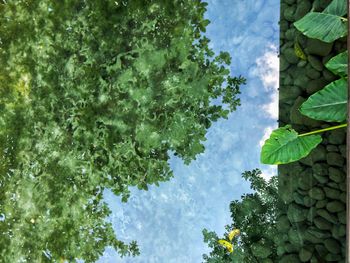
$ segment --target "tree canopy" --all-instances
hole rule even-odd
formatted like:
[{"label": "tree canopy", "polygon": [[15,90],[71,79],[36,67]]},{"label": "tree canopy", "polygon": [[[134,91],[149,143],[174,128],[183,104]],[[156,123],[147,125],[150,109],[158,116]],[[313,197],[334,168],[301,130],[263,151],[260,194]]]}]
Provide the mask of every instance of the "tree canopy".
[{"label": "tree canopy", "polygon": [[0,256],[5,262],[50,262],[59,260],[95,262],[107,246],[112,246],[122,255],[137,255],[139,251],[135,242],[127,244],[117,239],[111,224],[105,220],[111,212],[103,201],[103,190],[110,189],[127,202],[130,185],[147,190],[147,185],[169,180],[173,175],[168,162],[171,152],[188,163],[204,150],[205,135],[212,122],[228,116],[239,104],[239,86],[246,81],[241,77],[232,77],[228,68],[230,57],[228,53],[223,52],[216,56],[208,45],[209,39],[202,35],[210,21],[203,19],[207,4],[199,0],[149,1],[114,1],[68,0],[63,1],[45,0],[7,0],[0,3],[0,227],[1,231]]},{"label": "tree canopy", "polygon": [[209,255],[203,255],[204,262],[209,263],[244,263],[277,262],[278,259],[275,242],[276,231],[276,221],[279,204],[280,206],[277,188],[277,177],[273,177],[267,182],[261,176],[261,172],[258,168],[252,171],[247,171],[242,174],[243,178],[247,180],[251,183],[251,188],[256,192],[242,195],[241,200],[235,200],[231,202],[230,207],[231,216],[232,220],[232,224],[225,226],[226,231],[224,235],[224,239],[228,239],[229,232],[233,229],[240,229],[240,236],[232,241],[233,247],[233,252],[229,253],[225,247],[221,246],[218,242],[219,238],[216,233],[203,229],[204,241],[212,249]]}]

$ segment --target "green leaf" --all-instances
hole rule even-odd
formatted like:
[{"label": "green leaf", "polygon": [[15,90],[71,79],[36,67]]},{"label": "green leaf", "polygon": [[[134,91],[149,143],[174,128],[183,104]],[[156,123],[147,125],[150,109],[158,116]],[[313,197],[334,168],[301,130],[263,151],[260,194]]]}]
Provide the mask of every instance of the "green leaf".
[{"label": "green leaf", "polygon": [[301,19],[294,23],[295,27],[305,35],[310,38],[315,38],[325,42],[330,43],[342,37],[347,35],[347,24],[342,17],[330,14],[322,13],[310,12],[305,16]]},{"label": "green leaf", "polygon": [[334,57],[329,60],[325,66],[328,69],[335,74],[340,76],[343,77],[347,77],[348,65],[348,51],[344,51],[346,52],[341,53]]},{"label": "green leaf", "polygon": [[347,5],[346,0],[333,0],[327,7],[323,12],[324,13],[340,16],[345,16],[343,15],[347,14]]},{"label": "green leaf", "polygon": [[347,112],[347,81],[343,78],[333,82],[328,85],[323,89],[309,97],[308,100],[303,103],[300,110],[302,114],[311,118],[331,122],[341,122],[346,120]]},{"label": "green leaf", "polygon": [[279,128],[273,131],[269,139],[266,140],[262,148],[261,157],[261,162],[265,164],[283,164],[292,162],[300,159],[308,155],[322,140],[321,136],[317,135],[314,135],[299,137],[297,132],[292,129],[290,125]]}]

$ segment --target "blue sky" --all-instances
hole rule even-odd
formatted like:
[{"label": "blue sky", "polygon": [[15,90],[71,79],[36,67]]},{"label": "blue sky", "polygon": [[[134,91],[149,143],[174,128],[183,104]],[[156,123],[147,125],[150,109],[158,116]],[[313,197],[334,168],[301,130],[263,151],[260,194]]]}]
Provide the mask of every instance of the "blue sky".
[{"label": "blue sky", "polygon": [[224,233],[224,226],[230,223],[229,204],[232,200],[239,199],[241,195],[251,191],[248,184],[240,177],[242,172],[256,168],[261,168],[266,178],[276,173],[275,167],[262,165],[259,161],[261,142],[277,125],[278,99],[277,95],[279,67],[277,54],[279,42],[279,0],[210,0],[206,17],[211,21],[206,34],[211,40],[210,44],[214,51],[228,51],[232,57],[231,73],[236,76],[241,75],[247,78],[247,85],[241,87],[241,97],[242,105],[228,119],[216,122],[207,132],[206,151],[187,167],[176,157],[171,159],[170,163],[175,175],[173,179],[160,185],[160,187],[151,186],[147,192],[133,189],[128,203],[121,203],[120,198],[107,191],[104,197],[113,212],[109,219],[112,223],[119,239],[127,242],[137,240],[142,254],[135,258],[121,258],[111,249],[107,249],[98,262],[105,263],[119,262],[124,263],[196,263],[202,262],[202,254],[209,251],[203,241],[202,228],[212,230],[220,235]]}]

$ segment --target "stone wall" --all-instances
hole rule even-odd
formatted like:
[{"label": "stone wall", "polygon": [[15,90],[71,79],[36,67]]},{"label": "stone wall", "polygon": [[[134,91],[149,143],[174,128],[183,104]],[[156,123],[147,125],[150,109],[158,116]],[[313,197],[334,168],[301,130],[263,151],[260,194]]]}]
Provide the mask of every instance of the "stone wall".
[{"label": "stone wall", "polygon": [[[276,236],[277,252],[282,263],[305,262],[345,262],[346,216],[346,155],[345,128],[322,134],[323,142],[307,157],[298,162],[279,166],[278,170],[279,184],[279,191],[283,204],[280,215],[277,221],[277,228],[280,234]],[[301,115],[298,110],[299,106],[312,94],[321,89],[327,84],[338,78],[326,69],[324,65],[330,58],[346,49],[346,39],[329,44],[306,38],[294,28],[293,23],[301,18],[313,8],[314,11],[322,11],[331,1],[323,0],[310,1],[282,0],[281,5],[280,38],[280,55],[279,126],[290,124],[300,133],[332,126],[336,124],[316,121]],[[297,41],[308,59],[302,60],[296,56],[293,48]]]}]

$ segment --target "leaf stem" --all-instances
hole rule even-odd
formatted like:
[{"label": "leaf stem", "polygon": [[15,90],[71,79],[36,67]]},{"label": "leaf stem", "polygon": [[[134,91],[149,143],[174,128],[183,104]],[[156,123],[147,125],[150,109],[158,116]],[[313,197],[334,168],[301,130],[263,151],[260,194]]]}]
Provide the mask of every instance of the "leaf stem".
[{"label": "leaf stem", "polygon": [[310,135],[323,132],[337,129],[345,127],[347,127],[347,123],[339,125],[326,128],[310,132],[302,134],[297,135],[300,136],[298,137]]}]

